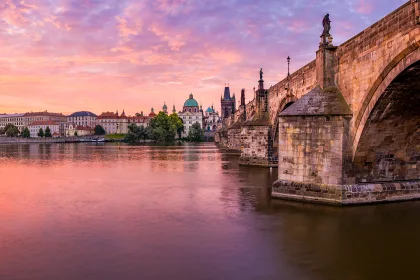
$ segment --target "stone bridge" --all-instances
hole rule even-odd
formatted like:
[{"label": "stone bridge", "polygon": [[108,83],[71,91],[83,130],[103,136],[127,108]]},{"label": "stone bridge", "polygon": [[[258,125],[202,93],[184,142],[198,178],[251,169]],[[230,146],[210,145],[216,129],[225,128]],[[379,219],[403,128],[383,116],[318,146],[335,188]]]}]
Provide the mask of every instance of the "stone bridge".
[{"label": "stone bridge", "polygon": [[420,198],[420,0],[411,0],[368,28],[339,46],[333,46],[331,35],[322,37],[315,59],[269,89],[264,89],[264,82],[261,78],[253,100],[247,104],[242,104],[230,118],[224,120],[223,126],[217,133],[216,142],[229,149],[241,151],[240,162],[245,165],[278,167],[279,179],[273,186],[273,197],[337,204],[371,203],[381,201],[393,201]]}]

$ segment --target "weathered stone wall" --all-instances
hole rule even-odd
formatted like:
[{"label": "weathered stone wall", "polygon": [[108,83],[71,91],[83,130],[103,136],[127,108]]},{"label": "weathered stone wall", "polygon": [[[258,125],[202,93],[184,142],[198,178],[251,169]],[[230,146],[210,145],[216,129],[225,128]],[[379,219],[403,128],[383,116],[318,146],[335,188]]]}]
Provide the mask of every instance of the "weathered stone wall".
[{"label": "weathered stone wall", "polygon": [[228,146],[228,133],[226,129],[223,129],[216,131],[214,136],[214,140],[217,145],[222,148],[227,148]]},{"label": "weathered stone wall", "polygon": [[353,162],[354,166],[354,175],[357,182],[366,182],[420,179],[420,83],[420,60],[403,71],[384,91],[372,110],[359,141]]},{"label": "weathered stone wall", "polygon": [[237,128],[232,128],[228,130],[228,143],[227,145],[229,149],[234,150],[240,151],[241,149],[241,130],[240,126],[235,127]]},{"label": "weathered stone wall", "polygon": [[310,183],[327,184],[343,184],[343,148],[346,142],[346,136],[348,132],[349,120],[341,116],[289,116],[287,117],[280,117],[279,124],[279,176],[279,180],[284,180]]},{"label": "weathered stone wall", "polygon": [[272,190],[272,196],[278,198],[327,204],[340,205],[367,204],[385,202],[391,202],[418,199],[420,198],[420,181],[394,182],[370,184],[352,185],[330,185],[311,183],[294,182],[278,180],[274,184]]},{"label": "weathered stone wall", "polygon": [[240,160],[240,164],[244,165],[265,166],[276,165],[270,162],[269,158],[270,140],[271,126],[243,126],[241,132],[241,136],[242,150]]},{"label": "weathered stone wall", "polygon": [[384,81],[389,84],[398,73],[389,79],[388,77],[391,71],[401,63],[405,65],[405,67],[399,67],[398,71],[401,72],[404,68],[415,62],[416,58],[409,58],[410,54],[417,50],[420,46],[420,26],[415,24],[415,14],[414,5],[419,5],[410,1],[395,11],[338,47],[336,54],[337,58],[335,81],[353,112],[354,116],[351,125],[352,148],[354,153],[357,146],[358,138],[356,134],[360,135],[364,128],[364,125],[374,105],[386,86],[384,86],[377,92],[378,89]]},{"label": "weathered stone wall", "polygon": [[[247,103],[246,106],[246,113],[247,119],[254,115],[256,108],[256,102],[255,97],[254,99]],[[241,117],[243,113],[243,107],[239,107],[237,111],[235,112],[234,117],[234,121],[231,123],[236,122],[241,118]]]},{"label": "weathered stone wall", "polygon": [[284,79],[275,85],[270,87],[268,97],[269,114],[270,122],[273,124],[277,123],[277,117],[285,105],[292,100],[296,100],[304,95],[314,88],[317,84],[316,77],[316,61],[314,60],[290,75],[290,77]]}]

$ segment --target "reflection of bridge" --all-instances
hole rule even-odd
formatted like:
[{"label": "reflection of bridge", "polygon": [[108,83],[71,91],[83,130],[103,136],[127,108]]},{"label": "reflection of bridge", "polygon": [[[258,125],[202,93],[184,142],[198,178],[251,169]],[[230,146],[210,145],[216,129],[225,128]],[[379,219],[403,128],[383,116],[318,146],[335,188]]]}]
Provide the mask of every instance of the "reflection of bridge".
[{"label": "reflection of bridge", "polygon": [[334,203],[360,203],[381,200],[394,200],[420,198],[420,5],[420,1],[412,0],[338,47],[332,45],[332,38],[323,38],[314,60],[266,91],[262,78],[253,101],[240,107],[232,117],[224,120],[225,127],[219,131],[216,141],[232,149],[241,150],[241,160],[243,164],[271,166],[278,161],[279,177],[273,188],[273,196],[285,198],[311,200]]}]

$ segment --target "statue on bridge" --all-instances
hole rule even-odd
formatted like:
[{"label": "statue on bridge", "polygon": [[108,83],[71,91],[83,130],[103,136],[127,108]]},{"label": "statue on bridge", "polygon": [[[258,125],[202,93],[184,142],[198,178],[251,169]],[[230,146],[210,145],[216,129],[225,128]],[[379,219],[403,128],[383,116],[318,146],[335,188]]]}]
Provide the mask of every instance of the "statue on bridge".
[{"label": "statue on bridge", "polygon": [[261,67],[260,72],[260,80],[263,80],[263,72]]},{"label": "statue on bridge", "polygon": [[324,29],[322,35],[320,36],[328,37],[332,36],[330,35],[331,25],[331,21],[329,17],[329,14],[327,13],[324,18],[322,22],[323,26]]}]

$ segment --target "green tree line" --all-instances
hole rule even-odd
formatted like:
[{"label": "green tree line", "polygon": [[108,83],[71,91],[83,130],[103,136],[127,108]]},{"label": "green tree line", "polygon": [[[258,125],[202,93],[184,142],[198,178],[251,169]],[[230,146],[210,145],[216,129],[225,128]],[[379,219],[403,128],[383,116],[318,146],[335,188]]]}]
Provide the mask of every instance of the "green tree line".
[{"label": "green tree line", "polygon": [[[125,142],[132,143],[137,143],[149,139],[158,142],[164,143],[169,142],[173,142],[176,138],[177,135],[181,139],[181,135],[184,130],[184,126],[181,118],[175,113],[167,115],[161,111],[157,116],[151,119],[147,128],[143,126],[138,126],[133,123],[128,126],[128,130],[129,130],[124,139]],[[189,132],[188,138],[186,140],[198,142],[199,141],[203,141],[204,137],[204,131],[198,123],[193,125]]]}]

